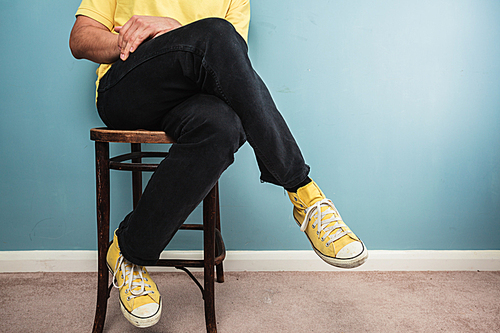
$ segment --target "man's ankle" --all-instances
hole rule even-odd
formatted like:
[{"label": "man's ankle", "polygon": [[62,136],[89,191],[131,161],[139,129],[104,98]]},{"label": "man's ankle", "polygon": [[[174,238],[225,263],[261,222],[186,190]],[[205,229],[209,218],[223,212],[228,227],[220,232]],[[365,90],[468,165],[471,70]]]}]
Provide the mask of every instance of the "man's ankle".
[{"label": "man's ankle", "polygon": [[285,188],[288,192],[295,193],[296,193],[298,189],[307,185],[312,181],[308,176],[307,178],[296,186],[295,186],[291,188]]}]

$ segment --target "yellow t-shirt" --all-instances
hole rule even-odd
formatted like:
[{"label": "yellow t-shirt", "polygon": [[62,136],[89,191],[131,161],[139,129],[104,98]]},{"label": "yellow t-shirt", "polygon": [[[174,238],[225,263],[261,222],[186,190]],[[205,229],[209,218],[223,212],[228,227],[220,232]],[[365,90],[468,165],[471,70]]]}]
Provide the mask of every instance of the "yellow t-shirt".
[{"label": "yellow t-shirt", "polygon": [[[229,21],[246,41],[247,39],[250,16],[250,0],[135,0],[82,0],[81,4],[75,15],[83,15],[91,18],[106,26],[111,32],[115,26],[122,26],[134,15],[159,16],[173,18],[185,25],[204,18],[213,17],[223,18]],[[112,64],[101,64],[97,70],[98,79],[96,84],[98,85],[100,79],[110,68]]]}]

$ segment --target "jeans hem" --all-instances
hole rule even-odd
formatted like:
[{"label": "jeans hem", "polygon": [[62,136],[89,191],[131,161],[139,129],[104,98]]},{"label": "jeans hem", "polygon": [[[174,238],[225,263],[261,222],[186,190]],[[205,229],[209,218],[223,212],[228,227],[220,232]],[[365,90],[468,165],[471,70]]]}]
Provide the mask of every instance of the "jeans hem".
[{"label": "jeans hem", "polygon": [[306,179],[309,175],[310,169],[309,165],[305,165],[306,170],[300,174],[301,175],[295,177],[290,181],[286,183],[278,183],[276,179],[271,178],[267,178],[263,175],[260,176],[260,180],[264,183],[268,183],[283,187],[284,188],[292,188],[298,185]]},{"label": "jeans hem", "polygon": [[149,266],[154,265],[158,262],[159,258],[154,260],[142,260],[130,254],[131,252],[127,249],[126,244],[123,244],[123,238],[120,242],[120,237],[121,233],[119,228],[116,232],[116,234],[118,239],[118,243],[122,256],[127,260],[136,265],[143,266]]}]

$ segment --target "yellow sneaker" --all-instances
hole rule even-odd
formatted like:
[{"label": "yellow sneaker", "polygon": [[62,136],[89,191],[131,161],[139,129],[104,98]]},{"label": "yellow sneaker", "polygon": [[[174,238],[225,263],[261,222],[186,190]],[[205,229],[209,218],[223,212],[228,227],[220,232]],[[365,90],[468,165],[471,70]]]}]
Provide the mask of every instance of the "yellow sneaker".
[{"label": "yellow sneaker", "polygon": [[149,327],[155,324],[159,321],[161,314],[161,298],[156,285],[152,280],[145,267],[136,265],[125,259],[121,254],[118,244],[116,233],[107,254],[107,264],[110,271],[113,275],[113,286],[119,289],[120,308],[126,319],[135,326],[142,328]]},{"label": "yellow sneaker", "polygon": [[362,241],[355,235],[343,221],[339,213],[332,202],[326,198],[316,183],[313,181],[305,186],[298,189],[296,193],[288,192],[290,199],[294,205],[293,215],[301,230],[305,232],[315,252],[327,263],[334,266],[344,268],[354,268],[364,263],[368,257],[368,252]]}]

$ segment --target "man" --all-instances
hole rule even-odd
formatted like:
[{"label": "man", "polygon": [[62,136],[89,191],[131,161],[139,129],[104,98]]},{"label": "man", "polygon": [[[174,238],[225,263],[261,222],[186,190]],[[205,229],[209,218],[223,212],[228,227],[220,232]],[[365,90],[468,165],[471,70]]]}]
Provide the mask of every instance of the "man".
[{"label": "man", "polygon": [[163,130],[176,140],[167,158],[162,161],[147,186],[137,208],[124,219],[116,231],[106,259],[116,287],[120,289],[120,304],[124,316],[137,327],[147,327],[155,324],[161,316],[161,299],[157,287],[143,266],[154,263],[180,226],[206,195],[233,160],[235,152],[247,140],[255,151],[262,181],[285,187],[294,206],[293,214],[302,231],[306,233],[316,253],[329,264],[347,269],[361,265],[368,256],[365,246],[344,223],[335,207],[308,176],[309,170],[296,143],[263,82],[255,72],[248,58],[246,42],[250,12],[248,0],[210,0],[201,2],[194,0],[83,0],[76,14],[77,18],[70,37],[70,47],[74,56],[99,63],[97,87],[97,108],[104,123],[110,128]]}]

